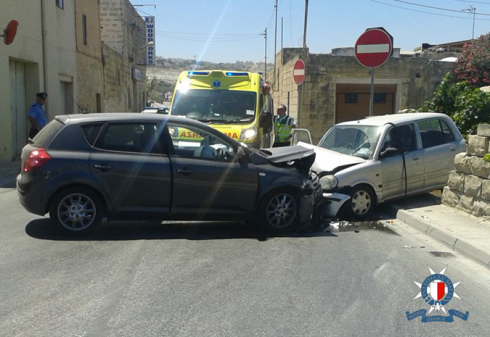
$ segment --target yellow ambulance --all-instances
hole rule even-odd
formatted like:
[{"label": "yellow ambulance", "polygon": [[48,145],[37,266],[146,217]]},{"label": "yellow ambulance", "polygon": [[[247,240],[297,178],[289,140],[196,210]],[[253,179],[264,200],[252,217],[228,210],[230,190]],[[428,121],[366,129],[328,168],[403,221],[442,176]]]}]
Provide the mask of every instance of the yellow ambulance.
[{"label": "yellow ambulance", "polygon": [[[273,127],[272,123],[273,105],[269,86],[259,73],[219,70],[198,70],[194,71],[185,71],[180,74],[175,87],[170,109],[170,115],[180,116],[197,120],[207,124],[234,139],[256,148],[266,148],[272,146],[273,136]],[[173,137],[183,141],[189,140],[191,141],[200,136],[186,130],[180,130]]]}]

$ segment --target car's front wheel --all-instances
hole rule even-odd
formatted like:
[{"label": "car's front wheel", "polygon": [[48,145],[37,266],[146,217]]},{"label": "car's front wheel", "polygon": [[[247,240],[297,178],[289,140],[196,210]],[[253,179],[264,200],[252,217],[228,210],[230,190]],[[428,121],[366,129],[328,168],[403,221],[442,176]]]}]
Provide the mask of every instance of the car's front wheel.
[{"label": "car's front wheel", "polygon": [[98,227],[103,217],[103,203],[98,194],[89,188],[83,187],[72,187],[61,190],[57,193],[52,200],[50,207],[50,217],[56,226],[64,231],[64,232],[77,235],[90,233]]},{"label": "car's front wheel", "polygon": [[277,189],[265,195],[262,199],[259,208],[259,220],[262,226],[262,228],[271,233],[284,233],[297,228],[299,221],[299,204],[298,199],[294,190],[286,189]]},{"label": "car's front wheel", "polygon": [[350,220],[364,220],[369,217],[372,213],[376,205],[375,197],[372,188],[366,185],[358,185],[353,188],[350,194],[351,198],[347,201],[345,203],[343,207],[342,216]]}]

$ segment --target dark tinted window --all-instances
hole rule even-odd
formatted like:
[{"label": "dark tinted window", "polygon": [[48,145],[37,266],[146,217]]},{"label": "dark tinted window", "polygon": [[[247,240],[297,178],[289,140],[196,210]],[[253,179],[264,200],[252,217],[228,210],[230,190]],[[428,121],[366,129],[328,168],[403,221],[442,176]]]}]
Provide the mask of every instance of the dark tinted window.
[{"label": "dark tinted window", "polygon": [[96,141],[101,129],[102,129],[103,123],[98,123],[100,124],[95,124],[83,125],[82,127],[83,133],[88,143],[92,146],[94,145],[95,141]]},{"label": "dark tinted window", "polygon": [[444,139],[441,127],[440,121],[437,119],[432,119],[434,120],[429,120],[418,122],[418,125],[422,141],[423,147],[428,148],[444,144]]},{"label": "dark tinted window", "polygon": [[109,124],[101,136],[97,140],[95,147],[107,150],[124,152],[143,153],[164,153],[161,138],[161,130],[159,130],[156,123],[139,123],[131,123]]},{"label": "dark tinted window", "polygon": [[391,128],[385,137],[381,150],[381,153],[388,148],[395,148],[402,152],[408,152],[413,151],[417,149],[417,144],[415,130],[413,123],[407,125],[403,125],[396,127]]},{"label": "dark tinted window", "polygon": [[446,143],[455,141],[455,137],[452,131],[447,124],[447,123],[441,120],[440,122],[442,127],[444,139],[445,144]]},{"label": "dark tinted window", "polygon": [[64,126],[64,124],[57,120],[54,120],[49,123],[37,134],[33,140],[33,145],[37,147],[46,148],[53,139]]}]

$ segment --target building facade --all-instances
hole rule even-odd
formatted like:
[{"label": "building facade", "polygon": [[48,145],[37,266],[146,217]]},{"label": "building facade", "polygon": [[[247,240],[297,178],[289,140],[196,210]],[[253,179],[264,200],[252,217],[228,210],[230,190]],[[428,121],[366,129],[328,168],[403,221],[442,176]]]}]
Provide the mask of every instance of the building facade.
[{"label": "building facade", "polygon": [[112,0],[100,2],[101,32],[101,39],[103,43],[104,63],[105,102],[106,110],[112,112],[116,111],[139,112],[145,108],[146,104],[146,29],[145,22],[128,0]]},{"label": "building facade", "polygon": [[74,113],[77,109],[73,97],[77,89],[76,76],[76,62],[75,29],[73,24],[74,12],[74,0],[52,0],[29,1],[5,0],[0,13],[0,26],[4,29],[10,20],[17,20],[19,24],[14,42],[10,45],[0,44],[0,79],[0,90],[5,94],[0,103],[0,113],[2,121],[0,125],[0,161],[8,161],[20,156],[22,148],[27,142],[27,136],[30,125],[27,119],[27,111],[36,99],[35,93],[42,91],[49,93],[45,109],[49,121],[56,115],[67,113]]},{"label": "building facade", "polygon": [[[288,48],[280,51],[276,59],[277,66],[274,88],[274,97],[276,104],[281,103],[289,104],[290,115],[299,121],[299,126],[310,130],[314,142],[317,142],[332,125],[343,121],[360,119],[369,115],[370,86],[371,78],[370,70],[360,65],[354,55],[353,50],[346,49],[338,50],[331,54],[311,54],[300,48]],[[403,109],[421,107],[425,101],[430,99],[445,74],[455,69],[455,63],[440,61],[446,56],[452,56],[443,54],[404,57],[396,50],[393,56],[383,66],[375,69],[375,76],[373,114],[378,115],[395,113]],[[298,88],[293,78],[293,68],[296,61],[300,58],[304,60],[306,65],[306,74],[304,83]]]}]

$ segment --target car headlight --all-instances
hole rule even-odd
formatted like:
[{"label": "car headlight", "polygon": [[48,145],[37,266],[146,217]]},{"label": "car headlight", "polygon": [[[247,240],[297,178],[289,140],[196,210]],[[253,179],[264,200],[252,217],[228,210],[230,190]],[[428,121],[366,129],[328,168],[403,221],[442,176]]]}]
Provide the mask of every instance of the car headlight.
[{"label": "car headlight", "polygon": [[254,124],[253,126],[247,129],[242,129],[242,131],[239,140],[242,141],[246,141],[251,140],[255,138],[257,134],[257,128]]},{"label": "car headlight", "polygon": [[333,190],[338,184],[338,180],[335,176],[331,175],[327,175],[320,178],[320,183],[323,190]]}]

